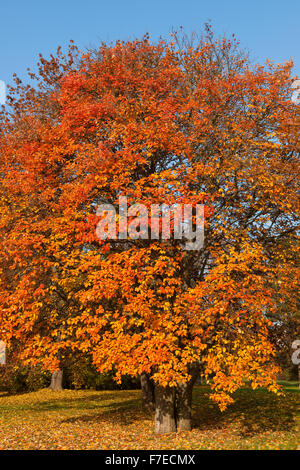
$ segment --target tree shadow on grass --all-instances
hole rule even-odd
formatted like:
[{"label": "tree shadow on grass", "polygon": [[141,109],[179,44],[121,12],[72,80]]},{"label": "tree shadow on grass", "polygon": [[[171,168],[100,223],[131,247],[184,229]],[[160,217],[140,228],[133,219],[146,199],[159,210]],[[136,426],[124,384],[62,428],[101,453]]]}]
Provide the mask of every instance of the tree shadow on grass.
[{"label": "tree shadow on grass", "polygon": [[247,389],[240,390],[234,394],[235,402],[228,407],[226,411],[222,413],[217,406],[209,398],[209,387],[204,390],[196,390],[194,404],[193,423],[195,427],[202,430],[216,428],[221,429],[225,425],[229,425],[234,423],[238,425],[240,435],[244,437],[249,436],[268,431],[292,431],[296,424],[295,419],[297,411],[297,403],[296,396],[292,396],[278,397],[271,393],[264,390],[259,390],[255,391]]},{"label": "tree shadow on grass", "polygon": [[63,419],[60,423],[100,423],[104,421],[113,424],[117,423],[126,426],[130,425],[137,421],[149,418],[149,413],[142,408],[140,400],[130,400],[125,402],[115,402],[109,405],[105,405],[100,413],[92,414],[87,414],[79,416]]},{"label": "tree shadow on grass", "polygon": [[117,407],[127,406],[128,403],[135,403],[137,406],[139,402],[139,394],[136,395],[136,398],[133,398],[133,390],[127,391],[117,391],[96,393],[85,396],[77,396],[67,395],[63,391],[60,397],[60,392],[54,392],[52,397],[51,395],[44,398],[42,397],[37,401],[29,402],[11,403],[0,406],[0,408],[13,408],[16,410],[19,408],[23,410],[25,409],[34,411],[38,411],[73,410],[92,410],[105,409],[108,407],[113,409]]}]

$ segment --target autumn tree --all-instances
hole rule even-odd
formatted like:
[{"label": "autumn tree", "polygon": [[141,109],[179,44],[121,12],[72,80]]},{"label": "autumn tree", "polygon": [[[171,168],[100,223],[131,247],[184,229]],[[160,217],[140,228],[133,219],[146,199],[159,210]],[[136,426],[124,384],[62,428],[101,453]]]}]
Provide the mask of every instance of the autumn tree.
[{"label": "autumn tree", "polygon": [[[266,313],[275,308],[274,296],[279,280],[295,272],[284,258],[296,249],[297,214],[299,203],[296,192],[300,138],[293,123],[299,118],[299,109],[291,100],[292,64],[251,66],[245,56],[241,55],[235,40],[214,40],[209,28],[206,37],[193,44],[174,36],[155,45],[147,35],[141,40],[103,44],[96,50],[86,52],[66,64],[60,56],[42,64],[39,91],[25,91],[12,99],[12,112],[1,114],[1,223],[2,268],[7,273],[1,283],[0,300],[1,334],[7,341],[16,336],[22,343],[24,359],[40,361],[51,370],[59,370],[58,352],[70,347],[90,354],[99,371],[116,371],[116,381],[126,374],[140,374],[155,387],[155,429],[157,433],[191,429],[191,403],[193,386],[200,364],[212,388],[211,398],[224,410],[232,401],[231,394],[247,381],[255,388],[261,385],[277,393],[276,377],[278,370],[274,362],[275,351],[269,337],[270,321]],[[119,223],[122,214],[118,212],[120,197],[127,197],[128,206],[139,203],[150,215],[152,206],[165,204],[176,207],[205,205],[205,244],[186,250],[187,238],[164,238],[160,232],[151,238],[152,227],[146,233],[131,215],[129,228],[136,231],[136,238],[120,236]],[[96,228],[100,221],[97,207],[109,203],[117,213],[116,236],[100,240]],[[289,292],[283,285],[280,293],[288,298]],[[55,300],[57,295],[63,299],[63,309]],[[170,224],[172,235],[176,228],[171,217]]]}]

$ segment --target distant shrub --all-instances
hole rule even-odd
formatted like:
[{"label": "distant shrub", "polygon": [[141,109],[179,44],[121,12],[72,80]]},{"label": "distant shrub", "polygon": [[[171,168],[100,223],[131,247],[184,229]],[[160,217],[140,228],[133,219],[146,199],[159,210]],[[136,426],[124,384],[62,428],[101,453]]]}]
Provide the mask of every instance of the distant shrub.
[{"label": "distant shrub", "polygon": [[33,391],[43,388],[47,387],[50,382],[50,373],[42,371],[38,366],[33,367],[25,366],[21,363],[15,363],[2,366],[0,368],[0,391],[6,391],[12,394]]},{"label": "distant shrub", "polygon": [[[74,354],[64,358],[63,371],[63,388],[70,389],[85,389],[108,390],[131,389],[136,389],[140,388],[139,377],[133,378],[128,376],[124,376],[120,385],[113,378],[113,372],[105,373],[99,373],[92,363],[90,358],[79,354]],[[43,370],[38,366],[31,367],[23,364],[19,361],[14,359],[6,365],[0,366],[0,391],[5,391],[12,394],[35,391],[49,386],[51,379],[51,373]]]}]

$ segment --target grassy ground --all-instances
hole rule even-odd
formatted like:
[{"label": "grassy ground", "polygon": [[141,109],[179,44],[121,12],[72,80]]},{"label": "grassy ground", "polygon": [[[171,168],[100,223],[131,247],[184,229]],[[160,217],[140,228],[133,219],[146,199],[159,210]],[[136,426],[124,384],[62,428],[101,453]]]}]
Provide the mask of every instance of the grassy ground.
[{"label": "grassy ground", "polygon": [[187,432],[161,436],[156,436],[153,432],[152,416],[142,411],[140,399],[140,391],[73,391],[53,392],[46,390],[22,395],[10,396],[0,393],[0,449],[170,449],[299,449],[300,441],[299,427],[300,421],[300,392],[295,382],[283,383],[286,395],[280,398],[263,390],[254,391],[247,389],[243,389],[236,393],[236,402],[223,413],[207,398],[209,390],[206,386],[196,387],[194,395],[194,430]]}]

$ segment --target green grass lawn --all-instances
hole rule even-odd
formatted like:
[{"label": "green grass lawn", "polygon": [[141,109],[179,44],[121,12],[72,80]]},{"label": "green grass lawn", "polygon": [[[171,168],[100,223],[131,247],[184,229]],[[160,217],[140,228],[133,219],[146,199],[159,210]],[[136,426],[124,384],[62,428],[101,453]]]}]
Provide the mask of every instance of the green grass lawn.
[{"label": "green grass lawn", "polygon": [[141,391],[73,391],[53,392],[45,390],[27,394],[11,396],[0,394],[0,449],[179,449],[299,449],[300,399],[300,391],[295,382],[284,382],[285,396],[278,397],[264,390],[256,390],[242,389],[235,394],[235,403],[222,413],[208,397],[209,389],[205,386],[196,387],[194,395],[194,427],[192,431],[160,436],[154,435],[152,416],[144,411],[141,406]]}]

